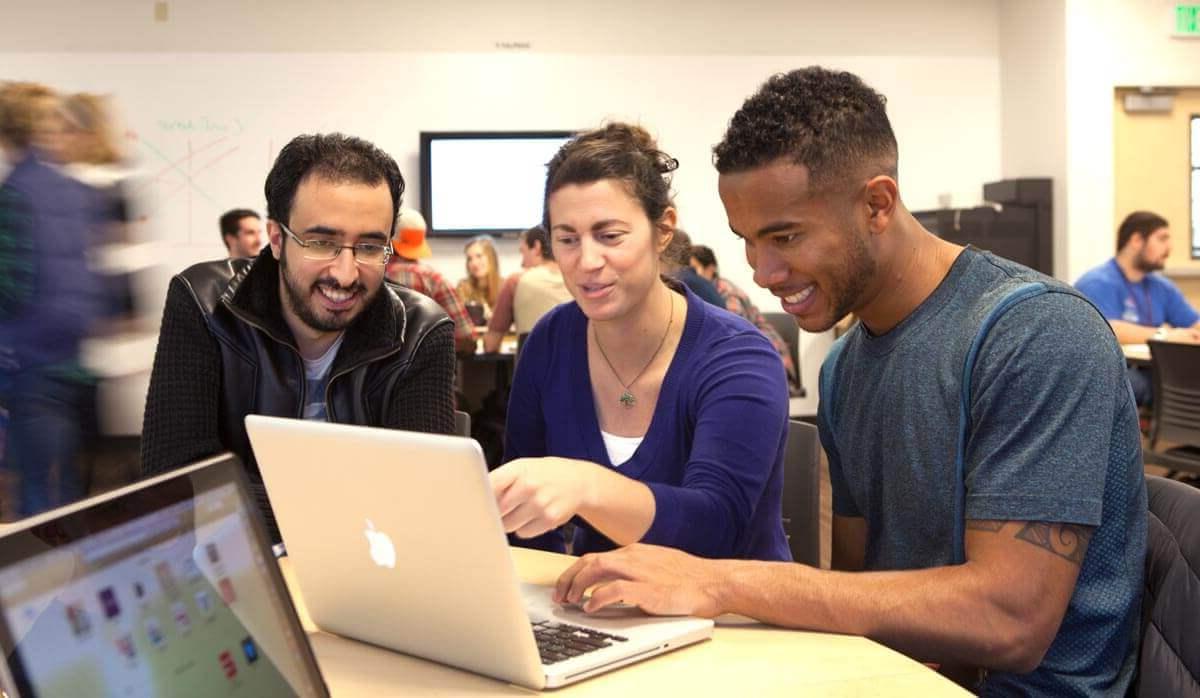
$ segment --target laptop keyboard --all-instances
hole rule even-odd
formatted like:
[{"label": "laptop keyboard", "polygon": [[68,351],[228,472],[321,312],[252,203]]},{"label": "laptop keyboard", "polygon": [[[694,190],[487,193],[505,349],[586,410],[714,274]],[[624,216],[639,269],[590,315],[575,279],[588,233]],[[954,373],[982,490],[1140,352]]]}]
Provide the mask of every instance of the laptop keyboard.
[{"label": "laptop keyboard", "polygon": [[560,622],[543,620],[533,622],[532,624],[542,663],[548,665],[563,661],[599,649],[610,646],[615,642],[626,642],[628,638]]}]

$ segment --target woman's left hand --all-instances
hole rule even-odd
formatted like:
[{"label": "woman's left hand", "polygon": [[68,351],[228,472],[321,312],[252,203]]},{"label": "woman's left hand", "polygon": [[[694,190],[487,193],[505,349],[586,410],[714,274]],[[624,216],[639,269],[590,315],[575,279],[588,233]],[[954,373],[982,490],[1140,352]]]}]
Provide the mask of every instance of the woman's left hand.
[{"label": "woman's left hand", "polygon": [[489,475],[505,531],[523,538],[532,538],[562,525],[579,512],[592,489],[592,475],[596,465],[583,461],[557,457],[518,458],[492,471]]}]

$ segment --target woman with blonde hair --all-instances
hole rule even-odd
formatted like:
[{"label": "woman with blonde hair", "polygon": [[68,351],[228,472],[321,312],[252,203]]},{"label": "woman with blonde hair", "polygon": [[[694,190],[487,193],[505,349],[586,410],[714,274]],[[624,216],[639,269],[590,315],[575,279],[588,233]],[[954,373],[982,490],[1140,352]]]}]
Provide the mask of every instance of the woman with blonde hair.
[{"label": "woman with blonde hair", "polygon": [[56,113],[58,128],[52,156],[62,164],[66,173],[95,191],[99,202],[97,234],[91,256],[93,268],[103,276],[113,325],[107,329],[114,330],[138,319],[138,303],[134,294],[135,276],[153,264],[135,242],[130,227],[134,217],[128,191],[130,174],[120,144],[109,97],[87,93],[75,93],[62,98]]},{"label": "woman with blonde hair", "polygon": [[59,146],[56,156],[63,162],[82,165],[114,167],[120,165],[123,161],[107,97],[86,93],[77,93],[65,97],[59,106],[59,116],[62,120]]},{"label": "woman with blonde hair", "polygon": [[482,321],[475,324],[485,324],[498,298],[502,283],[499,268],[498,255],[492,238],[486,234],[470,239],[464,248],[467,276],[459,282],[457,289],[459,295],[468,308],[475,304],[482,308]]}]

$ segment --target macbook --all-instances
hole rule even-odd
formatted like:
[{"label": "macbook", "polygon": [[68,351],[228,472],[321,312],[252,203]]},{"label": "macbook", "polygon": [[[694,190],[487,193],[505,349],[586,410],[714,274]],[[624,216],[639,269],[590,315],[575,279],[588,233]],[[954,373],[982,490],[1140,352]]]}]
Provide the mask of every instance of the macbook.
[{"label": "macbook", "polygon": [[3,665],[6,694],[26,697],[139,696],[253,697],[328,695],[265,535],[259,512],[247,494],[242,465],[228,454],[28,519],[7,529],[0,539],[0,644],[8,661]]},{"label": "macbook", "polygon": [[654,618],[633,610],[593,616],[552,603],[552,588],[519,582],[491,489],[483,454],[474,439],[251,415],[246,418],[247,429],[304,601],[315,624],[327,631],[537,689],[563,685],[712,636],[712,621],[692,618]]}]

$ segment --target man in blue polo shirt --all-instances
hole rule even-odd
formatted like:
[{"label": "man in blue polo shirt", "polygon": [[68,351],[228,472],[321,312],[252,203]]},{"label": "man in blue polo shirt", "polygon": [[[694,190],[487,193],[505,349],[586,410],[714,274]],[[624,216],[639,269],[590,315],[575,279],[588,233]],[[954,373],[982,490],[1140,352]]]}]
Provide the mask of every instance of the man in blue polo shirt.
[{"label": "man in blue polo shirt", "polygon": [[[1128,214],[1118,229],[1116,256],[1084,274],[1076,283],[1076,288],[1097,306],[1111,325],[1120,344],[1141,344],[1152,338],[1174,341],[1200,342],[1200,314],[1190,305],[1176,286],[1160,273],[1170,252],[1170,233],[1167,220],[1158,215],[1144,210]],[[1149,404],[1152,399],[1152,384],[1149,369],[1131,367],[1128,375],[1139,405]]]}]

